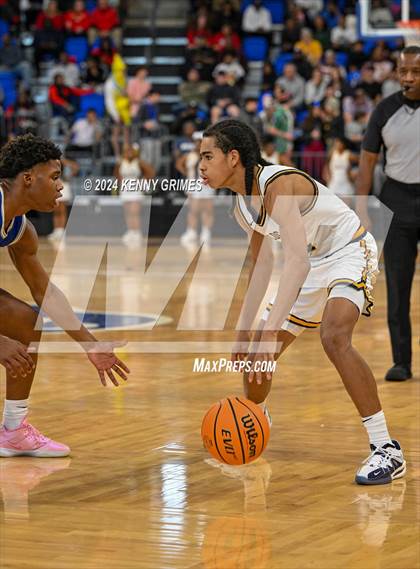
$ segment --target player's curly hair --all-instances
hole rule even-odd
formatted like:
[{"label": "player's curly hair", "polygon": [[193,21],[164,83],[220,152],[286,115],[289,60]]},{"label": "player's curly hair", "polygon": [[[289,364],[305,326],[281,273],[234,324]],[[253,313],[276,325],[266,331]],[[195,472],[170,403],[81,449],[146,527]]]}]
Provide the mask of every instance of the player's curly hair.
[{"label": "player's curly hair", "polygon": [[25,134],[10,141],[0,149],[0,179],[15,179],[20,173],[28,170],[40,163],[44,163],[50,160],[61,160],[62,153],[58,146],[47,139],[29,134]]},{"label": "player's curly hair", "polygon": [[271,166],[272,164],[264,160],[261,155],[260,147],[257,136],[252,128],[244,122],[234,119],[225,119],[207,128],[203,133],[203,137],[214,137],[216,146],[221,149],[225,155],[230,151],[236,149],[239,153],[241,162],[245,169],[245,189],[247,195],[251,195],[254,175],[254,168],[257,164],[264,166]]}]

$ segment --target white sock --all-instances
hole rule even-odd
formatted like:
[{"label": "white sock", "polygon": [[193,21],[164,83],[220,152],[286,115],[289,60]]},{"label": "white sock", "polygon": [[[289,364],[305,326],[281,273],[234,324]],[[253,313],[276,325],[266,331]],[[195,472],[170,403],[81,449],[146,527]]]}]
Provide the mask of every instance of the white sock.
[{"label": "white sock", "polygon": [[367,417],[362,418],[363,424],[367,431],[369,438],[369,442],[376,447],[381,447],[388,443],[392,443],[387,427],[386,420],[382,410],[375,414]]},{"label": "white sock", "polygon": [[4,402],[3,420],[3,424],[6,429],[11,430],[17,429],[20,425],[23,420],[26,416],[28,412],[28,399],[22,400],[7,400],[7,398]]}]

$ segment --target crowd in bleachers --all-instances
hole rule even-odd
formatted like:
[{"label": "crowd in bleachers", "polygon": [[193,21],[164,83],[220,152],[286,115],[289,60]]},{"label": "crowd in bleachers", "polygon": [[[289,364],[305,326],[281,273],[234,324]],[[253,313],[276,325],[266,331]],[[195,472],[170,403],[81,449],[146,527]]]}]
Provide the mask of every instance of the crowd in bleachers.
[{"label": "crowd in bleachers", "polygon": [[[359,41],[356,26],[356,0],[191,0],[191,20],[188,24],[185,71],[179,89],[180,101],[173,106],[175,118],[171,125],[172,134],[183,139],[191,123],[197,131],[225,117],[237,117],[246,121],[256,129],[266,152],[283,163],[300,166],[319,179],[326,178],[325,157],[337,139],[342,140],[344,147],[357,153],[371,112],[380,99],[399,89],[394,63],[403,41]],[[118,158],[122,151],[121,141],[128,143],[133,124],[139,126],[143,136],[159,136],[159,93],[152,88],[147,68],[140,66],[134,78],[128,79],[124,63],[120,56],[122,31],[119,0],[22,0],[16,4],[0,0],[0,107],[2,140],[29,131],[64,141],[70,150],[94,156],[99,138],[97,125],[106,115],[111,123],[107,150]],[[401,7],[399,0],[373,0],[372,20],[383,24],[396,18]],[[39,94],[37,87],[41,79],[47,99],[48,115],[39,117]],[[249,76],[256,72],[254,62],[261,62],[259,85],[249,85]],[[176,160],[179,144],[174,147]]]},{"label": "crowd in bleachers", "polygon": [[[191,7],[194,14],[188,30],[188,51],[185,79],[179,90],[183,102],[180,118],[173,126],[181,133],[183,121],[194,121],[198,129],[208,122],[213,122],[225,117],[239,117],[253,125],[259,133],[264,147],[272,152],[273,160],[300,166],[316,177],[328,181],[329,173],[325,163],[327,154],[338,150],[357,154],[371,111],[380,99],[400,89],[395,70],[398,50],[403,47],[403,40],[359,42],[356,21],[356,0],[291,0],[284,2],[266,0],[191,0]],[[371,19],[383,24],[399,17],[400,1],[374,0]],[[262,78],[259,90],[250,97],[243,98],[247,76],[255,61],[263,62]]]},{"label": "crowd in bleachers", "polygon": [[[80,148],[86,155],[96,146],[98,138],[89,125],[105,116],[105,87],[107,78],[111,75],[111,69],[114,56],[121,47],[122,30],[120,21],[118,1],[106,0],[51,0],[46,2],[23,0],[19,3],[0,3],[0,89],[1,137],[3,141],[11,137],[28,131],[65,141],[70,151]],[[44,98],[48,112],[40,115],[38,102],[40,85],[44,87]]]}]

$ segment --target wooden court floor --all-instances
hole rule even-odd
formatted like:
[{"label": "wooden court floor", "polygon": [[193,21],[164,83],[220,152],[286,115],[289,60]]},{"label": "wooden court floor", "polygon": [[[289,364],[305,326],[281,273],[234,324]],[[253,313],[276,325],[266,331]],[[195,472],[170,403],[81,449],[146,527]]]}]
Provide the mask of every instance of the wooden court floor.
[{"label": "wooden court floor", "polygon": [[[187,310],[182,310],[186,291],[180,286],[167,303],[165,285],[169,277],[157,270],[143,287],[137,273],[139,254],[116,245],[117,253],[106,284],[102,268],[92,292],[88,273],[96,264],[89,258],[90,246],[74,240],[58,253],[56,280],[71,295],[72,304],[80,306],[86,295],[91,293],[89,308],[103,310],[105,294],[124,312],[152,312],[165,300],[164,316],[153,332],[122,330],[97,332],[98,337],[129,340],[123,355],[132,371],[129,383],[118,389],[102,388],[93,369],[79,353],[42,353],[31,399],[31,422],[50,436],[72,446],[72,457],[61,459],[0,459],[0,568],[5,569],[412,569],[420,567],[419,530],[420,505],[419,406],[420,384],[419,346],[420,292],[418,271],[413,292],[414,379],[400,384],[384,382],[383,375],[391,363],[385,311],[384,273],[377,278],[375,316],[360,321],[354,342],[373,369],[392,436],[402,442],[409,467],[406,478],[384,487],[363,487],[353,484],[355,471],[368,453],[366,434],[338,376],[323,353],[317,331],[307,331],[283,356],[275,376],[270,401],[273,424],[270,443],[262,458],[247,467],[229,470],[209,461],[200,441],[200,420],[210,404],[229,394],[241,394],[241,377],[236,374],[192,373],[194,357],[207,355],[204,347],[201,353],[183,353],[181,348],[165,354],[172,341],[195,339],[229,342],[229,336],[207,328],[201,335],[175,330],[180,321],[192,330],[205,327],[224,306],[232,288],[224,269],[235,266],[237,255],[236,245],[217,245],[205,254],[201,278],[191,287]],[[0,286],[29,301],[27,288],[13,270],[4,251],[0,250]],[[43,261],[50,270],[58,251],[44,241],[39,252]],[[162,347],[154,353],[136,353],[138,345],[150,339]],[[176,267],[183,254],[174,249],[167,251],[166,269]],[[45,334],[45,342],[64,340],[61,334]],[[209,354],[211,359],[229,355],[227,351]],[[1,370],[0,390],[4,397],[4,374]]]}]

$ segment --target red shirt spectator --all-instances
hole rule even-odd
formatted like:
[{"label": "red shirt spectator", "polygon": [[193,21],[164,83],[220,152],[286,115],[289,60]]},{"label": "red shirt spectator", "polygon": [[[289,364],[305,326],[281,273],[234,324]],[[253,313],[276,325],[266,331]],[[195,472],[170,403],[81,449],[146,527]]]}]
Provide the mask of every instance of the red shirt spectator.
[{"label": "red shirt spectator", "polygon": [[68,11],[64,17],[64,22],[66,31],[74,35],[79,35],[86,34],[88,29],[91,24],[91,20],[89,15],[85,8],[84,0],[76,0],[74,4],[73,9]]},{"label": "red shirt spectator", "polygon": [[47,9],[39,13],[36,20],[35,25],[36,30],[47,30],[52,29],[56,31],[62,31],[64,26],[64,19],[63,14],[59,12],[56,0],[51,0],[48,5]]},{"label": "red shirt spectator", "polygon": [[54,82],[49,89],[49,99],[51,103],[58,106],[67,107],[71,102],[72,98],[76,96],[80,96],[93,93],[95,91],[92,89],[87,89],[68,87],[64,82],[64,76],[58,73],[55,77]]},{"label": "red shirt spectator", "polygon": [[92,12],[91,17],[91,26],[101,31],[109,31],[119,26],[120,24],[119,17],[117,11],[113,8],[108,5],[108,0],[98,0],[98,7]]},{"label": "red shirt spectator", "polygon": [[241,48],[241,41],[239,35],[232,31],[232,27],[228,24],[224,24],[221,31],[213,36],[211,41],[211,45],[215,51],[219,52],[223,52],[227,50],[232,50],[239,53]]},{"label": "red shirt spectator", "polygon": [[90,55],[96,58],[101,62],[110,67],[111,67],[114,56],[116,49],[114,44],[112,40],[108,37],[104,37],[99,40],[99,45],[92,49]]},{"label": "red shirt spectator", "polygon": [[206,40],[207,45],[209,45],[212,38],[212,34],[209,29],[207,17],[205,14],[200,14],[197,18],[196,25],[192,25],[187,31],[188,47],[189,49],[193,49],[197,47],[196,40],[198,37],[203,38]]}]

